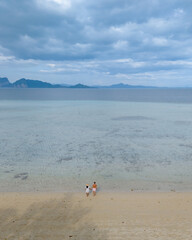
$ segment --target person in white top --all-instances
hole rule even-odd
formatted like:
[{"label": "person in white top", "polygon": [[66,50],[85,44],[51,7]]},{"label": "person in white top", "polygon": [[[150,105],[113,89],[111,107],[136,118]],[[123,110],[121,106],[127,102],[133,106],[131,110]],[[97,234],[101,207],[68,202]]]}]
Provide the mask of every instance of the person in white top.
[{"label": "person in white top", "polygon": [[90,190],[88,183],[85,187],[85,192],[87,197],[88,197],[91,189]]}]

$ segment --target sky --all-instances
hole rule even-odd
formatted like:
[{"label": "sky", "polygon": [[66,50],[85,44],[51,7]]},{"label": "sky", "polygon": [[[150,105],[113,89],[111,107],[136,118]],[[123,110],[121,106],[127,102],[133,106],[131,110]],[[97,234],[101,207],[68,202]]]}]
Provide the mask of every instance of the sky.
[{"label": "sky", "polygon": [[135,85],[177,87],[192,87],[192,0],[89,0],[0,0],[0,77],[8,77],[11,82],[24,78],[62,84],[75,84],[80,83],[92,86],[97,85],[108,85],[120,83]]}]

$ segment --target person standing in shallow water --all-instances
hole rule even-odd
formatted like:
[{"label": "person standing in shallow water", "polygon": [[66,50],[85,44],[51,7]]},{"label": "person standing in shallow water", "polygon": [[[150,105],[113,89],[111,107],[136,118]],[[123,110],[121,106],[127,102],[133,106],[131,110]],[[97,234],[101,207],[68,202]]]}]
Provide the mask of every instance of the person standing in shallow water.
[{"label": "person standing in shallow water", "polygon": [[94,196],[96,196],[97,185],[95,181],[92,186],[93,197]]},{"label": "person standing in shallow water", "polygon": [[87,197],[89,196],[90,189],[88,183],[85,188],[85,192]]}]

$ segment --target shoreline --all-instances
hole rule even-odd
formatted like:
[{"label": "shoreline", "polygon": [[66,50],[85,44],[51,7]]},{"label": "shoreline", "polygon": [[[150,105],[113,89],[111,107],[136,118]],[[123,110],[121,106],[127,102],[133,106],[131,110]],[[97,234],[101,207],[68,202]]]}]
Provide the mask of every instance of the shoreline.
[{"label": "shoreline", "polygon": [[[180,193],[192,193],[192,189],[190,190],[183,189],[183,190],[172,189],[168,190],[150,190],[152,189],[146,190],[132,189],[125,191],[127,190],[113,190],[109,189],[111,190],[97,190],[97,194],[131,194],[136,193],[150,194],[157,194]],[[24,190],[19,191],[15,191],[11,190],[7,191],[0,190],[0,194],[22,194],[73,194],[71,195],[78,194],[84,194],[84,189],[80,190],[82,191],[73,190],[69,191],[70,190],[58,190],[52,191],[54,190],[48,190],[44,191],[40,190],[30,191],[32,190],[26,191],[22,191]],[[90,195],[91,193],[93,191],[90,191]]]}]

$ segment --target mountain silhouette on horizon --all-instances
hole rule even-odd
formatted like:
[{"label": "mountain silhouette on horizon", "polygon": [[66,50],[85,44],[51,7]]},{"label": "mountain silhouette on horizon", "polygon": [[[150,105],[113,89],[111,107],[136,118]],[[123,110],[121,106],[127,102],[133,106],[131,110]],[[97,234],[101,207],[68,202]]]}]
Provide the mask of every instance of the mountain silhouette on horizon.
[{"label": "mountain silhouette on horizon", "polygon": [[20,79],[12,83],[9,82],[8,78],[5,77],[1,78],[0,76],[0,88],[88,88],[90,87],[85,85],[78,83],[80,84],[73,85],[57,84],[53,84],[38,80],[25,79],[25,78]]},{"label": "mountain silhouette on horizon", "polygon": [[22,78],[12,83],[9,81],[7,77],[0,77],[0,88],[82,88],[80,89],[87,88],[128,88],[156,88],[158,87],[147,86],[135,85],[131,85],[120,83],[108,86],[90,86],[84,85],[80,83],[74,85],[62,84],[53,84],[46,82],[38,80],[34,80]]}]

